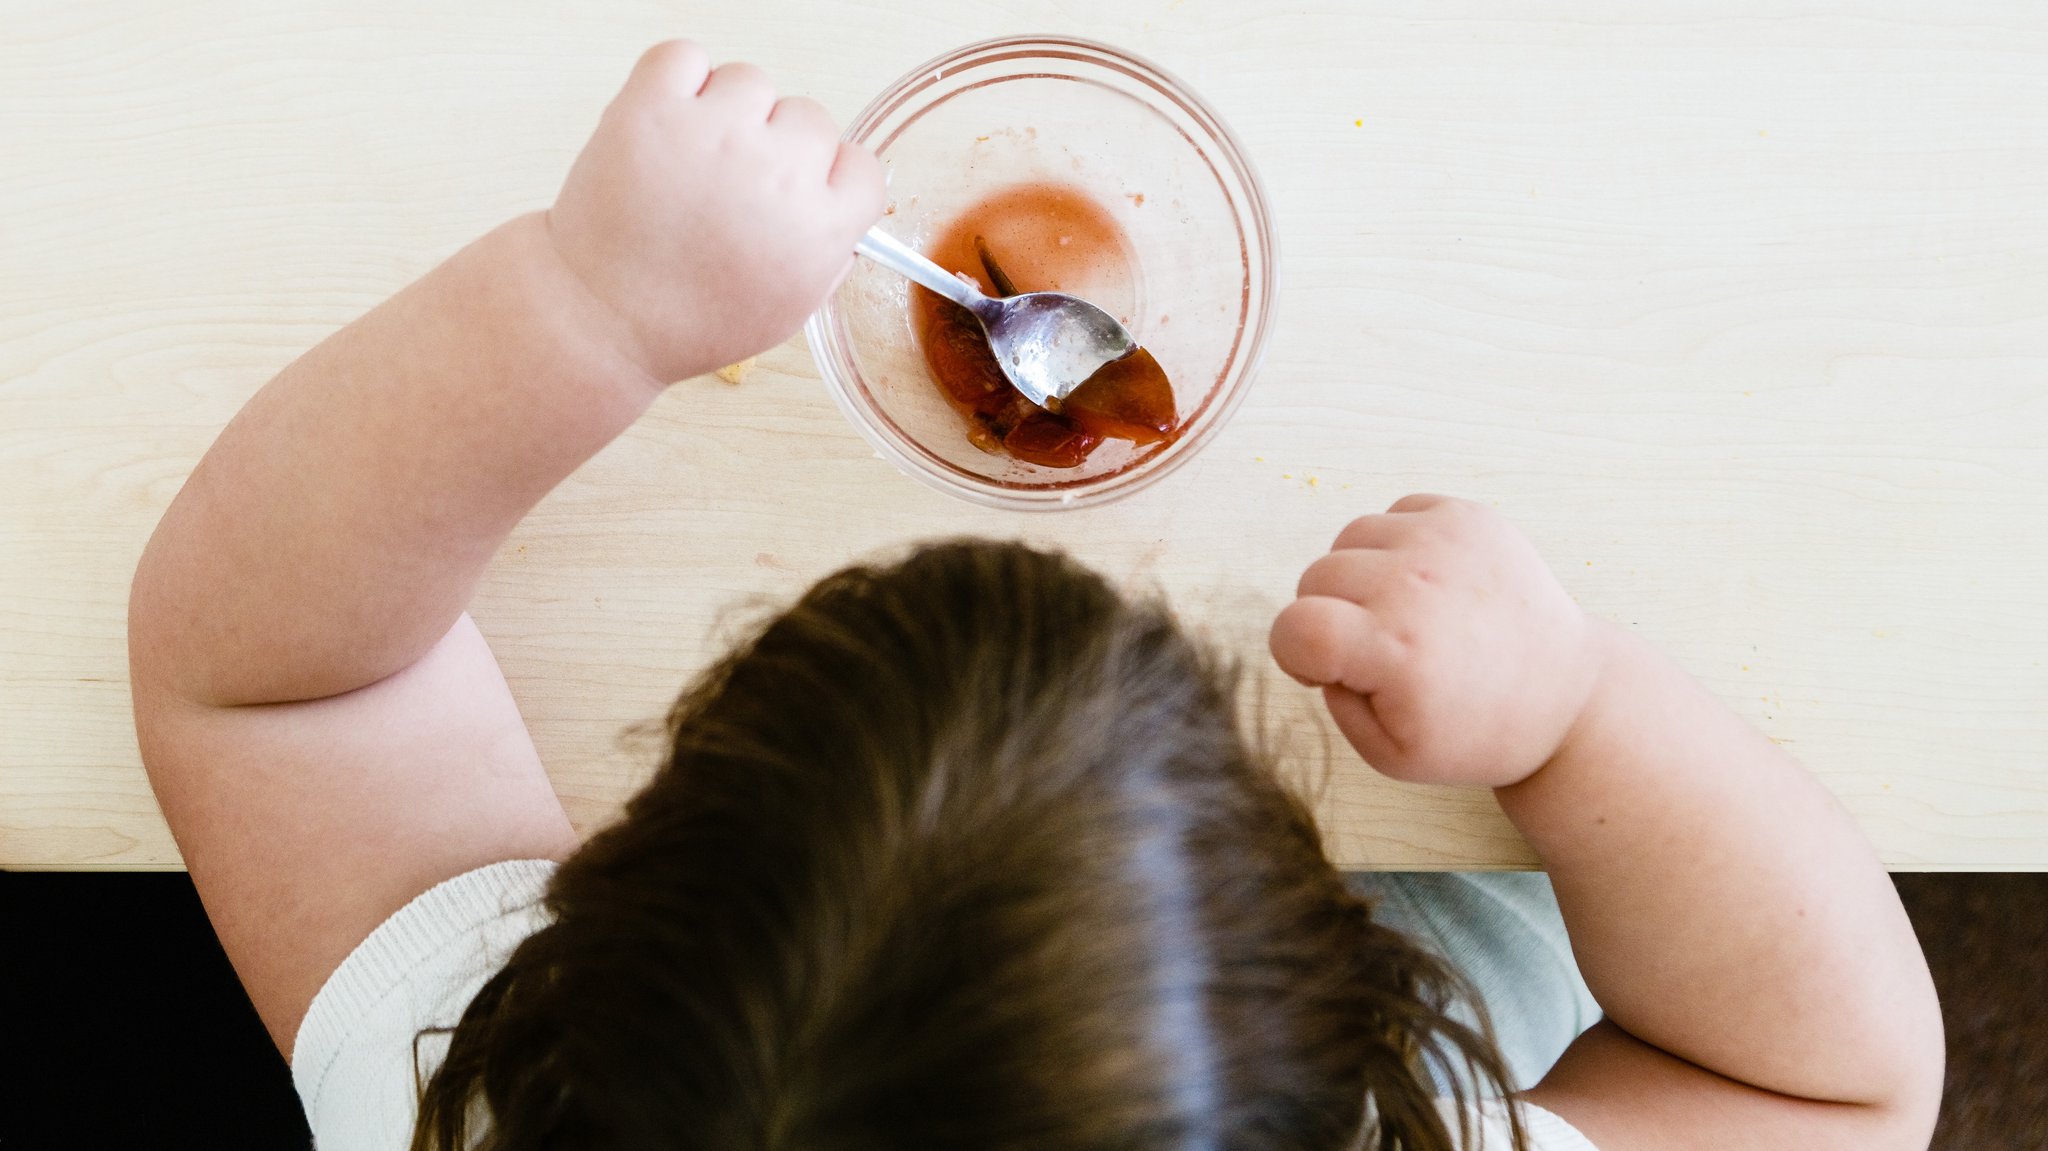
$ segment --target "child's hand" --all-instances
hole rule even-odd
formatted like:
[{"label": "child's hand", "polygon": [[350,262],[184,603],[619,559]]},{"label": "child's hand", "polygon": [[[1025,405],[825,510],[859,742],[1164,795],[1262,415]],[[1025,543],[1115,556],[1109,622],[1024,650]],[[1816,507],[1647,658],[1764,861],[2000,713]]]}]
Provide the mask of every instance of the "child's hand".
[{"label": "child's hand", "polygon": [[1587,701],[1599,673],[1601,634],[1554,579],[1532,547],[1503,517],[1475,503],[1418,494],[1394,503],[1387,514],[1362,517],[1344,528],[1330,553],[1309,565],[1298,585],[1298,599],[1281,611],[1271,631],[1271,650],[1283,671],[1324,691],[1326,702],[1340,730],[1372,766],[1389,776],[1414,781],[1499,787],[1519,782],[1553,758]]},{"label": "child's hand", "polygon": [[550,231],[564,263],[622,322],[629,353],[657,380],[670,383],[744,358],[786,339],[820,303],[851,264],[853,245],[883,208],[883,179],[878,161],[866,150],[841,142],[827,112],[807,98],[779,99],[763,73],[747,64],[728,64],[713,70],[703,49],[685,40],[658,44],[642,57],[576,161],[549,216]]}]

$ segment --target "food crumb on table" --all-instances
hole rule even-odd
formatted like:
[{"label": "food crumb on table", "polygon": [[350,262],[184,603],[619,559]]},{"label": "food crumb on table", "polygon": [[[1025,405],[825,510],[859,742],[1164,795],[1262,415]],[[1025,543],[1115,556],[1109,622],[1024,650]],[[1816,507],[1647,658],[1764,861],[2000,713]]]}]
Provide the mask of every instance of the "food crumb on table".
[{"label": "food crumb on table", "polygon": [[741,384],[754,369],[756,362],[756,357],[750,357],[717,370],[715,374],[718,378],[728,384],[735,385]]}]

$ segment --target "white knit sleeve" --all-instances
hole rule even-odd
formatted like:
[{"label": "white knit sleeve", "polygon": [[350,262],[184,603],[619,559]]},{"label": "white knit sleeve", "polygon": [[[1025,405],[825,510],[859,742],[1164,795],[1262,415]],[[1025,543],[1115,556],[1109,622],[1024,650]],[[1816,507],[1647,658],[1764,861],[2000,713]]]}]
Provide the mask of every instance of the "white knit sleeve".
[{"label": "white knit sleeve", "polygon": [[417,1087],[446,1054],[447,1037],[420,1032],[453,1026],[483,983],[502,966],[513,948],[547,922],[540,901],[557,865],[545,860],[518,860],[493,864],[444,881],[420,895],[378,926],[336,969],[314,997],[293,1043],[292,1076],[319,1151],[398,1151],[408,1145],[416,1111]]},{"label": "white knit sleeve", "polygon": [[[1524,1102],[1519,1105],[1527,1137],[1528,1151],[1597,1151],[1593,1143],[1564,1119],[1535,1105]],[[1475,1141],[1463,1151],[1511,1151],[1510,1131],[1504,1106],[1498,1098],[1477,1101],[1467,1100],[1466,1110],[1472,1117]],[[1454,1134],[1459,1130],[1459,1116],[1454,1101],[1440,1096],[1436,1102],[1446,1124]]]}]

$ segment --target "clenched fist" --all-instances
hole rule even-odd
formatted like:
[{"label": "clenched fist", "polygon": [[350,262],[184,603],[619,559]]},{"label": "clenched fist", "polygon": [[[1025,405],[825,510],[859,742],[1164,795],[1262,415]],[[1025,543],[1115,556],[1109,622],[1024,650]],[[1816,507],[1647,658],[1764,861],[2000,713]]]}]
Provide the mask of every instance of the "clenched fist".
[{"label": "clenched fist", "polygon": [[884,208],[881,166],[869,152],[840,140],[828,113],[809,99],[779,97],[764,75],[749,64],[729,64],[713,69],[703,49],[687,41],[671,41],[644,54],[573,166],[547,220],[561,261],[620,319],[628,352],[658,381],[669,382],[735,362],[786,339],[822,301],[850,265],[854,243]]},{"label": "clenched fist", "polygon": [[1600,673],[1605,635],[1568,597],[1526,539],[1503,518],[1477,503],[1418,494],[1398,501],[1385,514],[1362,517],[1344,528],[1330,552],[1311,563],[1299,581],[1296,599],[1280,613],[1271,630],[1271,651],[1284,672],[1321,689],[1339,729],[1375,770],[1409,781],[1500,787],[1526,779],[1556,754],[1590,696]]}]

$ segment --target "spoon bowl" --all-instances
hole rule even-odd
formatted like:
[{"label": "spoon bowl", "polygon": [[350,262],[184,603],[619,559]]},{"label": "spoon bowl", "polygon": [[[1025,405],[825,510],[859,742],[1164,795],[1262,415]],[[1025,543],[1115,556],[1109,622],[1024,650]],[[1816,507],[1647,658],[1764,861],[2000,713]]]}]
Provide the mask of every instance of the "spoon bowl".
[{"label": "spoon bowl", "polygon": [[1127,357],[1139,347],[1137,341],[1115,317],[1084,299],[1060,292],[1038,292],[992,298],[883,231],[871,228],[856,246],[857,252],[965,308],[981,324],[997,363],[1018,391],[1042,408],[1053,408],[1108,363]]}]

